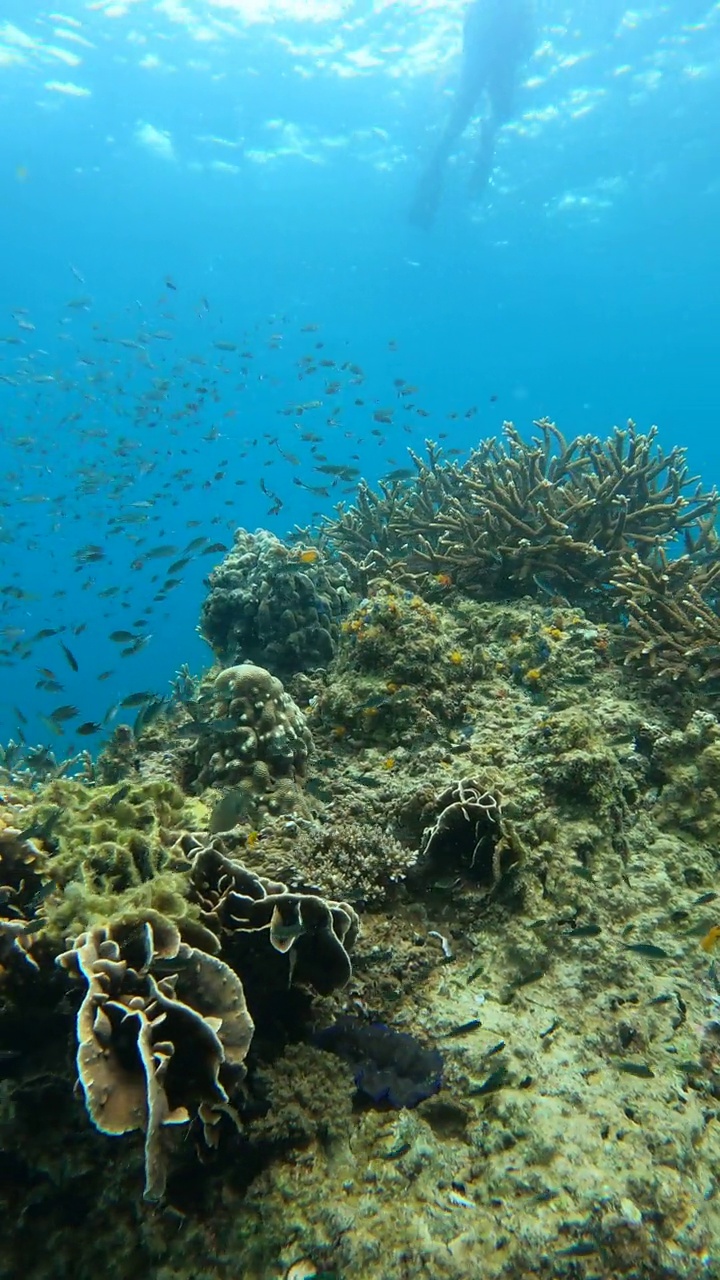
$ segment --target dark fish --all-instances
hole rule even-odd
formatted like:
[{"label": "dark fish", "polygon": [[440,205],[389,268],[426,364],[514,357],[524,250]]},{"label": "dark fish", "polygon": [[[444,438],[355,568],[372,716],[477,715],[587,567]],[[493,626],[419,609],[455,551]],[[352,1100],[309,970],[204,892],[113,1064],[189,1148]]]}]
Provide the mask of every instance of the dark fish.
[{"label": "dark fish", "polygon": [[358,468],[343,465],[329,464],[318,464],[314,469],[322,473],[337,477],[348,481],[356,478],[361,474]]},{"label": "dark fish", "polygon": [[398,1160],[410,1150],[410,1143],[406,1142],[402,1142],[390,1151],[382,1155],[381,1158],[385,1160]]},{"label": "dark fish", "polygon": [[499,1067],[479,1086],[469,1090],[469,1096],[480,1096],[494,1092],[498,1090],[508,1083],[510,1073],[506,1067]]},{"label": "dark fish", "polygon": [[54,807],[43,820],[36,819],[31,825],[20,832],[16,838],[20,842],[35,838],[45,840],[49,838],[56,823],[62,812],[61,807]]},{"label": "dark fish", "polygon": [[597,937],[602,931],[600,926],[592,923],[577,926],[569,930],[565,931],[566,936],[574,938],[584,938]]},{"label": "dark fish", "polygon": [[79,665],[71,650],[61,641],[59,643],[62,649],[66,659],[73,671],[78,672],[79,670]]},{"label": "dark fish", "polygon": [[152,700],[143,705],[136,718],[133,725],[133,735],[136,738],[158,718],[166,705],[167,700],[163,697],[159,696],[155,696]]},{"label": "dark fish", "polygon": [[215,554],[227,552],[229,548],[225,544],[218,542],[211,544],[205,548],[203,554]]},{"label": "dark fish", "polygon": [[550,1026],[543,1031],[539,1033],[539,1037],[543,1039],[546,1038],[554,1032],[560,1025],[558,1018],[554,1018]]},{"label": "dark fish", "polygon": [[214,807],[211,813],[209,825],[209,830],[211,834],[232,830],[246,814],[248,796],[241,788],[233,788],[224,795]]},{"label": "dark fish", "polygon": [[693,903],[694,906],[705,905],[712,901],[714,901],[718,896],[717,892],[713,891],[709,891],[699,896]]},{"label": "dark fish", "polygon": [[100,723],[88,721],[79,726],[76,730],[78,735],[89,736],[101,731],[104,726]]},{"label": "dark fish", "polygon": [[116,630],[109,634],[109,639],[116,643],[127,643],[132,641],[136,638],[134,634],[125,630]]},{"label": "dark fish", "polygon": [[150,560],[160,558],[164,558],[175,555],[179,548],[174,545],[162,545],[152,549],[145,553],[145,559]]},{"label": "dark fish", "polygon": [[623,1072],[641,1079],[647,1079],[654,1078],[655,1074],[647,1064],[627,1061],[617,1062],[618,1069]]},{"label": "dark fish", "polygon": [[632,951],[644,957],[662,959],[669,959],[673,958],[666,950],[654,944],[642,943],[625,944],[625,949]]},{"label": "dark fish", "polygon": [[130,791],[130,784],[126,783],[116,790],[107,802],[109,808],[125,799]]},{"label": "dark fish", "polygon": [[72,705],[67,704],[59,707],[50,713],[50,719],[58,724],[74,718],[79,714],[79,709]]},{"label": "dark fish", "polygon": [[132,643],[121,650],[119,655],[122,657],[132,656],[140,651],[148,644],[152,637],[149,633],[148,635],[137,637]]},{"label": "dark fish", "polygon": [[135,692],[122,699],[119,703],[120,707],[129,709],[139,707],[151,702],[159,696],[152,692]]},{"label": "dark fish", "polygon": [[502,1051],[505,1047],[505,1040],[500,1040],[488,1049],[483,1056],[488,1058]]},{"label": "dark fish", "polygon": [[457,1036],[467,1034],[481,1027],[482,1023],[479,1019],[475,1018],[454,1027],[446,1033],[447,1037]]},{"label": "dark fish", "polygon": [[219,733],[236,731],[238,726],[236,721],[230,718],[205,721],[193,720],[173,730],[174,737],[189,738],[194,738],[207,733]]},{"label": "dark fish", "polygon": [[594,1241],[590,1240],[581,1240],[567,1247],[557,1251],[557,1256],[562,1257],[583,1257],[590,1256],[598,1252],[599,1248],[598,1244]]}]

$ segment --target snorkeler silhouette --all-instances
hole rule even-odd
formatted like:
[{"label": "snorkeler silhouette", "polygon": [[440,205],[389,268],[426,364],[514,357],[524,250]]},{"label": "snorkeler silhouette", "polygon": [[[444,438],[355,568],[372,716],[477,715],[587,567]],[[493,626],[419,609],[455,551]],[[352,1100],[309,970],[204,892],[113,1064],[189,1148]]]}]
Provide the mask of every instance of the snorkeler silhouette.
[{"label": "snorkeler silhouette", "polygon": [[496,136],[500,128],[512,115],[517,75],[520,67],[533,51],[535,36],[533,0],[472,0],[465,17],[461,77],[450,116],[419,182],[410,214],[411,220],[421,227],[429,227],[433,221],[440,201],[445,168],[451,152],[478,108],[484,94],[487,98],[487,110],[482,120],[469,185],[470,195],[477,198],[485,189],[492,170]]}]

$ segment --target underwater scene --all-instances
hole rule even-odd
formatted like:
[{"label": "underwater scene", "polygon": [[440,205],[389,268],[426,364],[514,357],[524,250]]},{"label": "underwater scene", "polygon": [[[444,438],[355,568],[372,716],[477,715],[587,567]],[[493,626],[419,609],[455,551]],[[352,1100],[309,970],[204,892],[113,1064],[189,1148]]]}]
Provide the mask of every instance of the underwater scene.
[{"label": "underwater scene", "polygon": [[720,446],[718,434],[720,3],[696,0],[238,0],[0,0],[0,76],[3,263],[0,279],[0,1280],[709,1280],[720,1280]]}]

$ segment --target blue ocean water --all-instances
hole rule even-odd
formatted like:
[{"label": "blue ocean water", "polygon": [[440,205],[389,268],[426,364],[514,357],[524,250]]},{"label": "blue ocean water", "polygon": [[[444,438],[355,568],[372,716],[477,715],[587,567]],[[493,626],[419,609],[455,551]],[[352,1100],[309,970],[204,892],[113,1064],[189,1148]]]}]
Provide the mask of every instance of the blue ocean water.
[{"label": "blue ocean water", "polygon": [[[466,195],[473,131],[454,150],[436,223],[422,230],[407,217],[415,182],[452,105],[460,69],[464,0],[354,3],[343,0],[75,0],[54,11],[28,0],[7,0],[0,9],[0,78],[3,259],[0,294],[0,743],[22,733],[64,755],[103,738],[73,736],[73,724],[102,720],[109,708],[137,689],[165,693],[182,662],[198,671],[211,654],[195,632],[207,574],[223,553],[194,552],[166,590],[169,568],[197,536],[229,547],[234,527],[268,527],[281,536],[352,497],[352,486],[315,469],[319,461],[355,467],[373,483],[430,438],[463,452],[510,420],[529,434],[535,417],[551,416],[566,434],[604,433],[631,417],[644,429],[657,422],[665,447],[681,443],[709,487],[720,473],[716,426],[720,195],[716,123],[720,115],[720,4],[676,0],[629,9],[614,0],[540,0],[535,54],[524,66],[514,114],[498,139],[492,185],[479,203]],[[79,709],[60,737],[49,733],[47,716],[62,703]],[[125,658],[109,634],[121,630],[152,639]]]}]

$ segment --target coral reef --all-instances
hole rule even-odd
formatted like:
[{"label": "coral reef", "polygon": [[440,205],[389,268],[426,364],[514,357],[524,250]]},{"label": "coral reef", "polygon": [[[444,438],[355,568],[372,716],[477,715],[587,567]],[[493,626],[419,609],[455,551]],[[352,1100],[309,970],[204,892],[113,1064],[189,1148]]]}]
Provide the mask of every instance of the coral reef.
[{"label": "coral reef", "polygon": [[681,688],[696,684],[706,687],[711,695],[717,691],[720,674],[720,564],[716,554],[709,555],[703,542],[686,555],[671,560],[660,547],[649,562],[644,562],[637,555],[625,558],[617,565],[612,585],[618,596],[619,607],[627,614],[627,626],[622,636],[626,662],[638,665],[659,682]]},{"label": "coral reef", "polygon": [[348,736],[352,739],[397,742],[408,728],[437,734],[443,725],[461,720],[464,710],[463,692],[472,663],[459,642],[456,621],[438,605],[432,605],[413,591],[402,591],[389,582],[381,580],[373,585],[372,593],[353,610],[342,624],[343,641],[332,669],[332,679],[322,689],[311,706],[312,723],[328,726],[336,736]]},{"label": "coral reef", "polygon": [[336,649],[340,625],[350,598],[348,574],[337,561],[312,546],[305,548],[299,543],[289,546],[264,529],[251,534],[242,529],[236,531],[233,548],[210,575],[208,595],[203,605],[200,630],[222,664],[235,664],[245,661],[261,664],[284,680],[296,673],[327,666]]},{"label": "coral reef", "polygon": [[190,877],[192,888],[201,906],[201,920],[220,937],[224,953],[234,955],[233,963],[242,968],[238,953],[244,942],[254,946],[254,936],[267,937],[274,951],[287,959],[285,981],[308,984],[321,994],[328,994],[348,981],[352,972],[349,953],[356,939],[359,925],[358,917],[350,904],[327,901],[318,894],[289,892],[283,883],[264,879],[211,845],[198,851],[194,857]]},{"label": "coral reef", "polygon": [[423,833],[415,873],[453,869],[472,877],[492,890],[496,889],[519,856],[518,844],[511,826],[503,817],[501,798],[497,791],[487,790],[474,779],[453,781],[436,799],[437,818]]},{"label": "coral reef", "polygon": [[[720,1219],[716,1119],[720,1082],[717,952],[720,941],[720,725],[712,700],[717,676],[715,497],[690,481],[680,449],[662,454],[653,431],[566,442],[549,422],[534,441],[487,442],[463,466],[444,462],[432,447],[414,482],[389,481],[303,543],[274,552],[289,581],[343,565],[359,595],[333,613],[332,645],[303,668],[297,653],[277,657],[292,673],[291,699],[266,662],[178,678],[175,699],[135,736],[129,728],[78,778],[63,777],[63,761],[32,773],[21,751],[5,759],[0,826],[0,1276],[45,1280],[157,1273],[174,1280],[243,1275],[248,1280],[323,1275],[350,1280],[464,1279],[509,1280],[720,1280]],[[263,561],[256,581],[270,582],[270,542],[237,541]],[[76,1064],[88,1111],[73,1103],[70,1048],[77,1025]],[[144,1205],[137,1186],[144,1142],[148,1193],[162,1201]],[[108,1145],[96,1130],[128,1136]]]},{"label": "coral reef", "polygon": [[41,903],[47,859],[33,841],[12,825],[6,825],[0,816],[0,974],[18,963],[38,967],[32,951],[39,925],[36,918],[37,908]]}]

